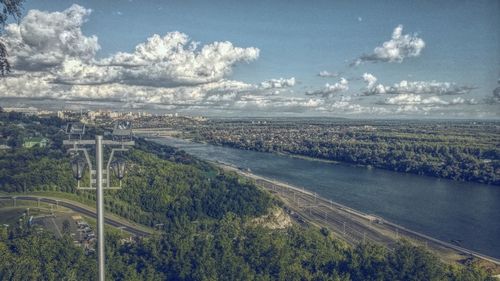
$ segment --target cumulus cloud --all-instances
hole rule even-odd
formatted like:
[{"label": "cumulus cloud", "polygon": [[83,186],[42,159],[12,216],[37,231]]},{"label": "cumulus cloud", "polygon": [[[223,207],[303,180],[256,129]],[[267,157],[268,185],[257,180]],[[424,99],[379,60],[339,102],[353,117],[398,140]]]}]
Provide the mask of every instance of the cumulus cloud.
[{"label": "cumulus cloud", "polygon": [[306,95],[315,96],[320,96],[324,98],[329,98],[333,96],[338,93],[347,91],[349,88],[348,84],[349,84],[348,80],[344,78],[341,78],[340,81],[335,83],[336,84],[331,84],[327,83],[323,89],[318,89],[320,90],[306,92]]},{"label": "cumulus cloud", "polygon": [[363,74],[363,79],[367,84],[364,94],[366,95],[389,94],[410,94],[421,95],[419,94],[428,95],[460,95],[469,93],[476,87],[457,85],[455,83],[431,81],[411,81],[403,80],[398,83],[396,83],[392,86],[385,86],[381,84],[377,84],[377,78],[373,75],[369,73]]},{"label": "cumulus cloud", "polygon": [[387,98],[384,103],[384,104],[391,105],[410,105],[431,104],[446,104],[446,102],[438,97],[436,96],[435,96],[424,98],[423,99],[421,95],[411,94],[399,94],[399,95],[392,97]]},{"label": "cumulus cloud", "polygon": [[124,83],[134,85],[140,85],[170,87],[193,85],[216,82],[224,78],[232,72],[232,68],[238,63],[253,61],[259,57],[259,49],[254,47],[244,48],[234,46],[231,42],[215,42],[199,47],[197,42],[193,42],[186,34],[179,32],[169,32],[165,36],[155,35],[151,36],[147,41],[137,45],[133,53],[121,52],[107,58],[97,60],[95,56],[100,47],[96,36],[85,36],[81,29],[92,10],[74,4],[69,8],[61,12],[48,12],[37,10],[30,10],[19,24],[7,25],[5,35],[1,37],[8,47],[11,61],[15,70],[40,71],[49,71],[55,75],[54,83],[73,84],[80,85],[87,84]]},{"label": "cumulus cloud", "polygon": [[352,65],[358,65],[364,62],[370,61],[373,62],[395,62],[399,63],[403,62],[405,58],[412,57],[416,57],[420,55],[422,50],[425,46],[425,42],[415,34],[412,35],[408,34],[403,34],[403,25],[398,25],[393,31],[391,40],[385,42],[380,46],[376,47],[371,54],[366,54],[357,59]]},{"label": "cumulus cloud", "polygon": [[[326,84],[323,89],[306,93],[309,97],[297,97],[293,95],[272,95],[278,91],[289,91],[297,82],[294,77],[270,79],[255,85],[227,79],[236,65],[253,61],[259,57],[259,49],[254,47],[243,48],[235,46],[230,42],[215,42],[203,45],[191,40],[185,33],[171,32],[163,36],[153,35],[147,41],[136,46],[132,52],[120,52],[106,58],[97,59],[96,54],[100,47],[96,37],[83,34],[81,28],[91,11],[80,6],[74,5],[64,11],[51,13],[35,10],[29,11],[19,24],[8,25],[2,39],[8,46],[16,72],[0,80],[0,98],[7,100],[14,98],[27,98],[31,101],[56,100],[55,104],[123,106],[133,108],[150,108],[176,110],[193,110],[206,109],[233,112],[260,111],[264,113],[276,111],[287,112],[320,112],[354,114],[388,114],[398,112],[428,112],[442,106],[458,104],[473,104],[474,100],[457,97],[447,100],[440,96],[469,92],[472,88],[457,86],[451,83],[402,81],[392,86],[385,86],[379,83],[374,75],[366,73],[362,76],[367,85],[366,94],[398,94],[392,98],[377,104],[373,104],[374,97],[363,97],[358,99],[340,94],[349,90],[349,81],[344,78],[333,84]],[[417,36],[402,35],[402,26],[398,34],[392,36],[395,43],[413,40]],[[397,55],[392,59],[381,50],[373,52],[379,60],[398,61]],[[405,50],[404,46],[398,48],[401,59],[414,56],[415,52]],[[339,77],[338,73],[322,71],[317,75],[323,77]],[[493,95],[498,98],[500,89]]]},{"label": "cumulus cloud", "polygon": [[2,38],[6,44],[9,50],[9,55],[15,69],[30,70],[41,70],[60,65],[67,58],[77,58],[84,61],[88,61],[92,59],[100,48],[98,41],[96,36],[87,36],[83,35],[81,28],[87,17],[91,13],[91,9],[87,9],[75,4],[69,8],[61,12],[53,12],[51,13],[38,10],[30,10],[25,17],[21,20],[20,24],[9,24],[5,29],[5,34]]},{"label": "cumulus cloud", "polygon": [[169,88],[165,87],[157,87],[134,85],[129,85],[118,83],[103,84],[98,86],[94,85],[70,85],[53,83],[54,75],[40,72],[28,72],[28,73],[16,76],[7,76],[0,80],[0,97],[8,97],[39,98],[69,100],[84,100],[107,101],[132,102],[158,104],[176,105],[180,106],[213,103],[218,100],[222,101],[254,89],[253,85],[237,81],[223,79],[219,81],[193,86],[186,86]]},{"label": "cumulus cloud", "polygon": [[0,98],[9,97],[36,98],[42,98],[50,95],[57,98],[64,94],[59,92],[61,90],[53,91],[55,85],[51,83],[53,77],[42,73],[32,72],[34,73],[26,73],[22,75],[18,75],[14,76],[12,75],[3,77],[0,81]]},{"label": "cumulus cloud", "polygon": [[462,97],[456,97],[450,100],[445,100],[438,96],[422,97],[421,95],[413,94],[399,94],[399,95],[385,99],[386,100],[380,104],[391,105],[424,105],[435,106],[444,105],[444,106],[448,105],[471,104],[478,104],[474,99],[466,99]]},{"label": "cumulus cloud", "polygon": [[164,36],[154,35],[135,47],[133,52],[120,52],[107,58],[97,59],[96,54],[100,47],[95,36],[85,36],[81,29],[91,11],[75,4],[62,12],[47,12],[36,10],[30,10],[20,23],[7,26],[5,35],[1,37],[8,46],[17,73],[0,80],[0,97],[40,99],[53,99],[71,101],[122,102],[128,106],[135,104],[142,106],[146,104],[179,107],[210,106],[230,107],[245,94],[251,91],[262,95],[267,88],[289,87],[295,85],[295,78],[285,79],[272,79],[263,83],[263,88],[242,82],[225,79],[236,64],[250,62],[258,58],[260,49],[254,47],[244,48],[235,46],[230,42],[215,42],[201,46],[182,32],[170,32]]},{"label": "cumulus cloud", "polygon": [[55,68],[50,72],[55,75],[54,80],[55,83],[74,85],[96,85],[121,82],[123,75],[122,69],[119,67],[111,67],[85,63],[81,60],[76,58],[67,58],[59,67]]},{"label": "cumulus cloud", "polygon": [[381,106],[367,106],[359,104],[353,101],[350,96],[341,96],[334,100],[326,100],[321,98],[313,97],[304,98],[298,97],[268,96],[264,96],[248,94],[241,97],[242,98],[235,103],[235,108],[241,110],[263,111],[264,112],[278,110],[284,112],[306,112],[304,111],[332,114],[330,113],[352,115],[367,114],[386,114],[391,113],[391,110]]},{"label": "cumulus cloud", "polygon": [[239,100],[234,103],[234,108],[241,110],[257,110],[262,111],[279,110],[285,112],[303,112],[309,110],[315,110],[319,107],[324,104],[324,100],[313,98],[292,97],[274,96],[264,96],[258,95],[248,94],[241,96],[240,100]]},{"label": "cumulus cloud", "polygon": [[450,106],[451,105],[466,104],[470,105],[474,105],[479,104],[474,98],[467,99],[462,97],[456,97],[449,101]]},{"label": "cumulus cloud", "polygon": [[337,77],[341,74],[336,72],[331,72],[324,70],[322,71],[320,71],[318,75],[320,77]]},{"label": "cumulus cloud", "polygon": [[234,65],[239,62],[251,62],[259,57],[259,49],[254,47],[246,48],[235,47],[231,42],[216,42],[204,46],[200,49],[197,42],[192,42],[186,34],[179,32],[170,32],[164,36],[154,35],[145,42],[138,45],[133,53],[120,52],[111,57],[97,61],[93,64],[89,64],[73,62],[64,65],[57,73],[59,81],[70,84],[99,84],[113,82],[117,82],[135,85],[143,85],[163,87],[171,87],[209,83],[218,81],[230,74]]},{"label": "cumulus cloud", "polygon": [[121,77],[123,81],[135,84],[183,85],[194,85],[218,81],[231,73],[233,66],[239,62],[249,62],[259,58],[259,49],[254,47],[246,48],[235,47],[231,42],[216,42],[206,45],[199,49],[197,42],[192,42],[186,34],[178,32],[170,32],[164,36],[154,35],[145,42],[138,45],[133,53],[127,53],[121,52],[108,59],[103,60],[101,64],[113,67],[120,67]]},{"label": "cumulus cloud", "polygon": [[266,80],[260,83],[260,87],[263,89],[271,89],[293,87],[296,83],[296,78],[292,77],[288,79],[283,78]]},{"label": "cumulus cloud", "polygon": [[377,83],[377,78],[373,75],[369,73],[364,73],[362,77],[363,79],[367,84],[367,89],[372,89],[375,85],[376,81]]}]

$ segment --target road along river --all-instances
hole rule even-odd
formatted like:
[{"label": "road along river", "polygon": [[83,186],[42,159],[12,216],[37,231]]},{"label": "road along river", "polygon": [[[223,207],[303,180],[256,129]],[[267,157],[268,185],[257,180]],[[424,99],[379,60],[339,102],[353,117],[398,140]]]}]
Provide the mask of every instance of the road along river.
[{"label": "road along river", "polygon": [[368,214],[373,214],[407,228],[440,240],[496,258],[500,258],[500,187],[475,183],[458,182],[430,177],[399,173],[378,169],[371,169],[339,163],[330,163],[259,152],[242,150],[206,144],[195,143],[170,137],[149,139],[159,143],[175,147],[201,159],[229,164],[250,171],[254,174],[302,188],[317,194],[322,197]]}]

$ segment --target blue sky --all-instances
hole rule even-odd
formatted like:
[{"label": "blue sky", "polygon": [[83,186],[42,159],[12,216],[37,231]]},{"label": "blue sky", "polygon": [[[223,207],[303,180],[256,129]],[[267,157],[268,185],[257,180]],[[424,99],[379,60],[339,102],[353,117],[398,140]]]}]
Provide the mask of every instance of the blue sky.
[{"label": "blue sky", "polygon": [[[74,4],[93,11],[85,13],[85,21],[78,26],[85,37],[96,36],[99,47],[92,55],[92,62],[84,62],[102,66],[107,59],[111,60],[119,52],[134,53],[134,48],[155,34],[162,36],[177,30],[199,44],[198,48],[220,41],[230,41],[234,47],[259,49],[258,56],[248,54],[227,63],[228,70],[208,81],[209,85],[177,82],[165,84],[161,79],[178,81],[172,76],[143,79],[136,86],[137,77],[124,84],[135,87],[154,85],[158,98],[134,98],[130,93],[126,97],[106,94],[101,82],[84,83],[93,89],[84,89],[93,93],[84,98],[78,95],[61,94],[46,98],[59,99],[70,105],[80,99],[91,100],[95,103],[112,101],[114,107],[195,112],[218,115],[268,115],[279,114],[365,117],[370,116],[409,116],[498,118],[499,97],[493,94],[500,77],[500,1],[257,1],[37,1],[26,1],[25,16],[32,8],[48,13],[67,10]],[[420,40],[425,44],[413,55],[403,55],[397,61],[374,55],[376,48],[391,40],[391,33],[402,24],[401,36],[409,36],[410,40]],[[35,72],[59,73],[56,66],[28,69],[19,62],[18,73],[33,78]],[[74,92],[81,89],[82,84],[65,80],[64,87],[58,87],[56,91]],[[16,88],[7,98],[40,97]],[[368,89],[365,73],[377,78],[373,88],[380,84],[382,91]],[[179,92],[201,91],[198,99],[181,95]],[[358,66],[348,66],[364,55],[375,59],[363,61]],[[246,84],[242,85],[211,85],[222,80]],[[281,79],[271,87],[262,87],[261,82]],[[339,74],[332,77],[319,77],[321,70]],[[114,85],[125,81],[122,77],[105,81]],[[342,87],[341,77],[347,81],[346,87]],[[56,83],[62,78],[50,76]],[[168,90],[157,90],[159,84]],[[294,83],[281,83],[292,78]],[[95,92],[104,93],[102,100]],[[4,81],[7,90],[13,87]]]}]

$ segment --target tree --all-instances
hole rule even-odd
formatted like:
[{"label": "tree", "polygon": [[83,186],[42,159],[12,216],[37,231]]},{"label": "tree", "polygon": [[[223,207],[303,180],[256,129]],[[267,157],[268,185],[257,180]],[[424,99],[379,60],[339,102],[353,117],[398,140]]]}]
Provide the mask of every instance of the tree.
[{"label": "tree", "polygon": [[[1,7],[0,16],[0,35],[2,35],[6,22],[9,16],[13,17],[16,20],[20,18],[21,14],[21,10],[24,0],[0,0]],[[10,72],[10,64],[7,58],[8,52],[7,54],[7,49],[0,36],[0,75],[2,76]]]},{"label": "tree", "polygon": [[68,234],[70,233],[70,221],[67,219],[66,218],[63,222],[62,227],[63,233]]}]

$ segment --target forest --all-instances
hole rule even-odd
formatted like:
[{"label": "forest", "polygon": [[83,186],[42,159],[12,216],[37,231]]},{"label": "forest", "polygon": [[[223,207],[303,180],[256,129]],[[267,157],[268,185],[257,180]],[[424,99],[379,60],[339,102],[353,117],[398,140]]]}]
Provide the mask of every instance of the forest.
[{"label": "forest", "polygon": [[336,161],[385,169],[394,171],[438,177],[462,181],[471,181],[496,185],[500,185],[500,124],[495,121],[437,120],[422,121],[406,120],[362,120],[314,118],[308,119],[276,119],[228,119],[212,120],[206,124],[190,127],[186,135],[196,140],[243,149],[303,156]]},{"label": "forest", "polygon": [[[337,239],[329,232],[313,226],[303,227],[297,224],[283,229],[274,229],[253,223],[251,219],[267,213],[271,207],[281,206],[279,201],[250,182],[233,174],[226,173],[213,166],[174,149],[138,139],[136,147],[125,155],[130,165],[122,190],[106,193],[105,202],[107,210],[136,222],[150,226],[164,224],[159,234],[123,245],[115,234],[109,233],[106,238],[107,276],[112,280],[492,280],[486,272],[473,263],[465,265],[450,265],[443,263],[426,250],[402,241],[393,252],[372,244],[362,244],[352,247]],[[64,134],[61,130],[62,122],[0,113],[0,131],[6,142],[12,144],[12,148],[0,150],[0,192],[58,191],[77,195],[82,202],[93,203],[94,193],[75,190],[76,183],[71,175],[68,158],[60,144]],[[0,280],[93,280],[96,272],[95,256],[73,245],[69,235],[57,240],[50,232],[39,230],[21,221],[17,224],[0,228]],[[19,143],[24,136],[37,135],[51,138],[48,147],[23,148]]]},{"label": "forest", "polygon": [[[107,276],[110,280],[284,280],[360,280],[455,280],[459,281],[472,280],[494,280],[483,270],[474,265],[462,266],[444,264],[423,249],[415,247],[403,241],[394,251],[388,251],[383,247],[371,244],[360,244],[354,247],[349,247],[329,235],[314,228],[307,229],[295,226],[282,230],[274,230],[261,227],[248,225],[242,217],[229,213],[221,219],[180,225],[160,235],[126,244],[121,244],[117,236],[110,234],[106,236]],[[94,280],[96,273],[96,260],[94,254],[87,255],[79,248],[73,245],[70,237],[66,236],[61,239],[54,239],[54,234],[43,231],[36,231],[21,223],[10,228],[0,230],[0,280]]]}]

